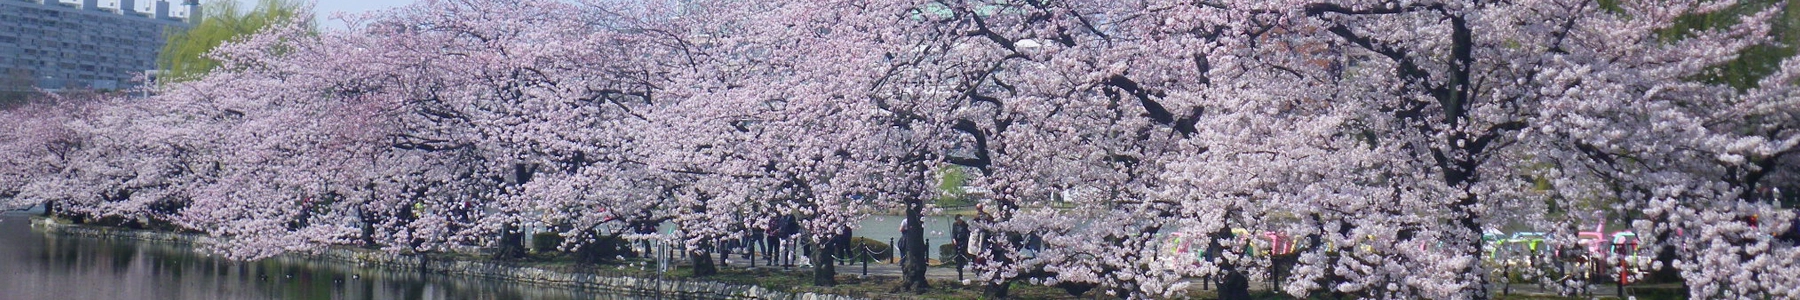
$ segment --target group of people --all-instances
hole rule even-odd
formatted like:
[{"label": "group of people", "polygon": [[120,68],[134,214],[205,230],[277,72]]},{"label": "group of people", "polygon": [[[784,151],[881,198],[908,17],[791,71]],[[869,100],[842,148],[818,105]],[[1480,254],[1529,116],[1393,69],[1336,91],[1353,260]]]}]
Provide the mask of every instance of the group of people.
[{"label": "group of people", "polygon": [[[955,215],[951,226],[952,246],[960,257],[948,257],[942,258],[947,262],[954,262],[960,266],[969,262],[982,263],[985,256],[981,255],[986,247],[990,246],[988,238],[979,230],[972,229],[969,223],[960,215]],[[1008,234],[1001,240],[1016,246],[1029,256],[1041,250],[1043,245],[1042,236],[1035,234],[1020,235],[1016,234]],[[988,221],[985,214],[979,213],[978,221]]]},{"label": "group of people", "polygon": [[[728,257],[734,252],[739,253],[740,258],[754,261],[760,259],[767,265],[793,266],[797,263],[803,265],[810,264],[809,258],[814,255],[814,249],[808,240],[794,237],[810,235],[794,215],[781,215],[768,218],[761,231],[751,230],[752,234],[738,239],[727,239],[720,248],[721,257]],[[831,237],[823,248],[841,262],[850,257],[852,253],[850,246],[851,236],[849,228],[845,228]]]},{"label": "group of people", "polygon": [[[812,235],[794,215],[779,215],[765,219],[761,230],[750,230],[751,234],[740,238],[723,240],[718,246],[721,264],[729,264],[728,257],[735,253],[739,259],[750,260],[753,266],[759,259],[764,266],[810,266],[815,249],[808,238],[795,238]],[[979,255],[987,246],[986,239],[980,231],[974,229],[962,215],[955,215],[950,226],[951,246],[955,253],[944,253],[952,257],[940,257],[945,262],[960,266],[972,262],[978,263],[983,262]],[[895,260],[901,257],[900,253],[910,250],[903,247],[903,243],[895,243],[892,249],[857,249],[852,243],[852,234],[850,228],[844,228],[826,241],[822,248],[831,259],[841,264],[852,264],[862,251],[878,253],[884,250],[893,250]],[[1014,243],[1023,243],[1027,250],[1035,250],[1042,242],[1035,236],[1013,238]],[[654,227],[639,228],[640,233],[654,232]],[[901,228],[906,227],[903,220]]]}]

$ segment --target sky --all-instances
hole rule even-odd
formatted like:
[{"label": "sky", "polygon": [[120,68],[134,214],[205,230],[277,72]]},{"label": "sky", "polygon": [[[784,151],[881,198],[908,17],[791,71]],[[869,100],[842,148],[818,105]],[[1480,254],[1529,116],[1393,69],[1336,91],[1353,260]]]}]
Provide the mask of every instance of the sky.
[{"label": "sky", "polygon": [[[331,16],[337,12],[359,13],[402,6],[415,2],[417,0],[313,0],[315,4],[314,10],[317,19],[321,25],[331,28],[341,28],[345,25],[340,21],[332,20]],[[245,7],[253,7],[258,0],[234,0],[239,2]]]}]

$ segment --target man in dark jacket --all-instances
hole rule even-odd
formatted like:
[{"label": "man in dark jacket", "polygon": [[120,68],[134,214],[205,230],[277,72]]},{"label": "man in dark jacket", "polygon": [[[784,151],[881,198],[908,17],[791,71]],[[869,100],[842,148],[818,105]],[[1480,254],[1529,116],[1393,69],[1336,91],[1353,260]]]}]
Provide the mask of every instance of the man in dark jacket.
[{"label": "man in dark jacket", "polygon": [[963,218],[961,215],[955,215],[952,227],[952,242],[957,253],[967,256],[966,251],[970,234],[969,225]]},{"label": "man in dark jacket", "polygon": [[780,217],[772,217],[766,227],[764,236],[765,240],[764,246],[765,252],[765,260],[770,266],[775,265],[781,247],[782,225],[785,224]]}]

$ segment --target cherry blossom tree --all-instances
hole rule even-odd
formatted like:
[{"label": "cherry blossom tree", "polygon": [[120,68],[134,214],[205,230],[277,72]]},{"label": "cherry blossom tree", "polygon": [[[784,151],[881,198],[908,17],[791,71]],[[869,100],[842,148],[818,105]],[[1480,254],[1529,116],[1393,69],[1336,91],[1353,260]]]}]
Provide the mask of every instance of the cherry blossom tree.
[{"label": "cherry blossom tree", "polygon": [[1,111],[5,116],[4,143],[0,143],[0,147],[4,147],[4,163],[0,165],[0,194],[5,196],[4,206],[11,207],[45,206],[46,215],[56,212],[56,204],[53,184],[63,178],[62,171],[70,161],[73,154],[79,150],[84,137],[77,132],[68,128],[68,122],[79,115],[79,109],[86,106],[82,103],[40,101]]},{"label": "cherry blossom tree", "polygon": [[[1556,70],[1554,108],[1544,118],[1548,124],[1532,129],[1565,138],[1574,150],[1557,162],[1587,174],[1575,175],[1606,184],[1588,187],[1578,192],[1611,196],[1622,200],[1618,207],[1633,219],[1633,230],[1651,237],[1657,260],[1633,262],[1646,268],[1678,270],[1693,297],[1785,297],[1794,295],[1793,282],[1776,275],[1795,271],[1795,254],[1792,247],[1771,247],[1793,221],[1793,211],[1778,208],[1763,188],[1776,184],[1766,178],[1779,173],[1778,164],[1800,152],[1800,136],[1793,128],[1800,57],[1784,57],[1768,62],[1767,72],[1741,85],[1720,76],[1745,60],[1747,51],[1771,42],[1771,19],[1782,15],[1783,3],[1742,3],[1679,3],[1663,6],[1624,5],[1606,8],[1617,15],[1644,17],[1603,19],[1603,27],[1639,28],[1633,31],[1608,30],[1590,43],[1603,43],[1623,39],[1642,39],[1638,46],[1591,54]],[[1685,28],[1671,26],[1685,19],[1713,15],[1738,16],[1737,22],[1707,27]],[[1609,68],[1588,66],[1605,60]]]},{"label": "cherry blossom tree", "polygon": [[14,151],[9,151],[7,192],[19,206],[45,204],[48,212],[74,217],[79,221],[104,221],[110,224],[138,227],[168,224],[184,203],[177,195],[192,185],[189,176],[197,173],[186,168],[188,164],[204,157],[188,151],[193,139],[177,131],[165,130],[164,125],[178,118],[159,115],[159,107],[122,101],[115,95],[83,93],[72,93],[64,95],[49,95],[41,102],[10,111],[13,131],[7,143]]},{"label": "cherry blossom tree", "polygon": [[[861,3],[854,1],[784,3],[774,14],[781,16],[779,25],[788,27],[784,40],[795,41],[774,54],[793,62],[791,75],[807,89],[793,96],[813,99],[789,99],[788,108],[797,107],[792,103],[849,102],[857,105],[836,114],[868,113],[871,120],[856,132],[865,146],[849,155],[872,170],[858,173],[876,179],[861,189],[872,193],[862,195],[877,200],[872,208],[901,210],[906,214],[901,237],[903,284],[899,289],[922,292],[928,288],[924,277],[926,253],[921,217],[928,211],[926,200],[936,196],[934,171],[944,162],[973,158],[957,154],[956,146],[966,135],[957,131],[958,115],[969,109],[964,95],[967,85],[993,70],[977,56],[963,57],[957,47],[958,33],[940,28],[919,10],[928,2]],[[815,104],[803,108],[817,109]]]},{"label": "cherry blossom tree", "polygon": [[877,129],[874,109],[865,102],[849,101],[845,93],[856,88],[800,69],[811,65],[813,56],[795,55],[812,41],[788,16],[804,14],[801,3],[707,2],[702,5],[667,7],[650,4],[601,10],[632,17],[630,31],[650,33],[645,39],[668,52],[649,55],[664,58],[656,72],[662,75],[647,94],[659,103],[647,116],[647,131],[660,133],[637,139],[652,150],[649,167],[674,190],[674,224],[682,231],[691,252],[718,240],[748,237],[751,230],[773,230],[770,220],[779,216],[796,218],[804,234],[793,238],[811,248],[816,284],[834,284],[831,257],[824,248],[849,231],[869,210],[864,202],[853,200],[879,197],[875,186],[887,181],[881,158],[888,153],[865,137]]},{"label": "cherry blossom tree", "polygon": [[162,113],[182,118],[160,126],[193,135],[195,152],[204,153],[205,160],[192,169],[205,170],[188,179],[195,185],[179,195],[191,204],[181,211],[181,225],[205,231],[225,241],[214,250],[239,258],[260,258],[292,251],[306,251],[329,245],[350,244],[362,236],[359,216],[369,210],[364,201],[373,191],[372,182],[386,174],[372,173],[389,137],[395,130],[393,102],[355,90],[356,75],[379,71],[373,68],[357,70],[345,62],[366,62],[363,57],[321,55],[355,47],[352,43],[332,44],[321,42],[330,38],[312,33],[303,19],[272,26],[259,34],[223,45],[209,54],[221,63],[220,68],[197,80],[164,87],[156,96],[135,100],[168,110]]},{"label": "cherry blossom tree", "polygon": [[[440,1],[350,17],[349,30],[313,32],[299,19],[212,50],[221,67],[192,81],[157,88],[150,97],[60,101],[0,111],[0,194],[9,206],[54,203],[63,214],[197,228],[229,242],[213,250],[248,259],[357,243],[422,254],[484,246],[519,255],[524,227],[550,228],[566,236],[570,250],[615,237],[676,242],[703,275],[719,242],[770,229],[766,218],[794,216],[815,253],[815,284],[834,284],[825,246],[874,211],[905,211],[902,291],[926,291],[923,228],[938,168],[951,164],[974,169],[971,182],[991,192],[978,204],[975,278],[996,298],[1016,281],[1129,297],[1177,296],[1197,279],[1219,282],[1223,298],[1248,298],[1249,282],[1260,279],[1295,297],[1482,298],[1490,296],[1482,233],[1521,227],[1571,237],[1589,208],[1629,221],[1656,257],[1623,264],[1678,273],[1694,297],[1794,297],[1797,252],[1781,240],[1797,216],[1770,200],[1800,151],[1795,112],[1800,110],[1800,58],[1744,55],[1776,44],[1770,31],[1785,3],[1672,0],[1630,2],[1554,0],[1507,2],[1313,1],[775,1]],[[1693,18],[1729,18],[1703,26],[1677,26]],[[1180,237],[1201,251],[1171,253]],[[668,222],[673,233],[643,231]]]},{"label": "cherry blossom tree", "polygon": [[[1486,272],[1479,266],[1481,232],[1513,222],[1545,225],[1546,200],[1588,198],[1577,190],[1605,184],[1531,166],[1592,147],[1595,143],[1560,134],[1541,134],[1545,123],[1569,122],[1563,107],[1635,107],[1606,104],[1593,94],[1574,99],[1545,91],[1567,89],[1572,82],[1555,83],[1544,77],[1573,69],[1605,68],[1630,73],[1669,73],[1632,82],[1630,86],[1707,85],[1688,79],[1765,40],[1768,13],[1755,14],[1732,26],[1696,30],[1671,42],[1665,29],[1679,17],[1710,13],[1732,5],[1682,2],[1625,5],[1551,1],[1497,4],[1429,3],[1149,3],[1142,7],[1078,3],[1051,5],[968,3],[896,3],[891,11],[872,6],[823,7],[866,19],[832,16],[848,25],[900,31],[887,36],[878,31],[831,32],[836,39],[893,43],[912,48],[888,53],[878,45],[821,43],[879,54],[907,70],[895,86],[934,91],[945,98],[917,97],[918,103],[1010,103],[982,93],[982,84],[1012,94],[1047,93],[1054,109],[1082,96],[1128,95],[1138,101],[1147,120],[1199,138],[1165,144],[1188,158],[1170,158],[1179,167],[1163,177],[1180,182],[1160,194],[1193,210],[1175,214],[1187,233],[1226,239],[1232,226],[1216,220],[1239,220],[1237,225],[1307,237],[1312,247],[1301,254],[1296,278],[1281,284],[1297,296],[1320,290],[1364,295],[1485,296]],[[1069,159],[1068,168],[1018,180],[996,176],[998,198],[1050,194],[1039,190],[1012,194],[1013,181],[1056,187],[1054,178],[1083,178],[1080,171],[1117,157],[1094,155]],[[1039,70],[1068,74],[1076,84],[1040,85],[986,79]],[[1720,96],[1752,98],[1757,105],[1781,107],[1780,96],[1755,96],[1762,90],[1679,98],[1673,101],[1711,101]],[[1002,113],[991,129],[970,133],[975,144],[990,143],[988,133],[1004,137],[1011,122],[1038,123]],[[929,123],[952,128],[967,110],[931,106]],[[1061,60],[1087,63],[1030,69],[1032,51],[1056,52]],[[1082,223],[1061,212],[1044,212],[1029,219]],[[1630,103],[1628,89],[1605,89],[1617,103]],[[1192,270],[1190,276],[1233,272],[1216,265]],[[1547,194],[1531,183],[1539,179],[1562,183]],[[1776,76],[1768,81],[1773,91],[1783,91],[1793,84]],[[1096,232],[1088,241],[1128,235],[1120,232]],[[1158,139],[1140,136],[1125,142],[1141,147]],[[1684,61],[1685,70],[1658,69],[1670,61]],[[1656,116],[1655,107],[1640,107],[1633,116]],[[1776,141],[1756,157],[1782,153]],[[1057,77],[1029,73],[1021,76],[1045,82]],[[1016,50],[1022,40],[1045,50]],[[1699,53],[1714,55],[1712,60],[1679,58]],[[1000,145],[1051,144],[1040,139]],[[1140,280],[1133,278],[1108,283],[1120,287]],[[1097,52],[1071,51],[1092,43]],[[1105,145],[1092,139],[1079,146]],[[1022,225],[1021,230],[1054,227]],[[1076,132],[1049,128],[1043,133]]]},{"label": "cherry blossom tree", "polygon": [[[1639,206],[1632,202],[1683,203],[1713,209],[1740,201],[1737,191],[1698,196],[1678,187],[1662,192],[1605,191],[1607,178],[1637,181],[1677,176],[1689,184],[1720,186],[1691,176],[1719,178],[1699,169],[1729,170],[1740,164],[1733,155],[1762,159],[1783,156],[1794,135],[1777,129],[1751,130],[1764,138],[1741,137],[1734,126],[1782,128],[1789,107],[1794,81],[1787,77],[1793,66],[1786,61],[1757,88],[1741,90],[1693,79],[1767,39],[1768,17],[1776,10],[1763,8],[1731,25],[1675,33],[1662,30],[1682,17],[1717,12],[1734,4],[1680,1],[1620,3],[1542,1],[1527,3],[1298,3],[1223,5],[1247,16],[1236,20],[1267,23],[1269,29],[1251,37],[1263,55],[1250,57],[1269,71],[1255,80],[1298,93],[1264,92],[1278,101],[1300,101],[1295,110],[1328,112],[1308,123],[1327,125],[1310,142],[1270,154],[1275,161],[1319,160],[1340,168],[1303,168],[1278,162],[1258,165],[1296,170],[1329,170],[1321,176],[1256,190],[1286,198],[1268,210],[1304,216],[1285,230],[1299,236],[1319,236],[1326,245],[1301,253],[1300,267],[1283,289],[1300,296],[1316,290],[1377,296],[1486,297],[1486,273],[1479,264],[1481,231],[1514,222],[1550,225],[1543,202],[1610,196],[1654,216],[1677,210],[1668,204]],[[1746,253],[1764,263],[1741,265],[1684,265],[1686,274],[1734,274],[1743,279],[1773,273],[1793,265],[1782,253]],[[1703,279],[1690,281],[1699,297],[1785,293],[1759,284],[1723,284]],[[1658,173],[1616,165],[1624,156],[1633,162],[1679,161],[1705,165]],[[1697,252],[1758,251],[1756,238],[1687,248]],[[1745,103],[1734,116],[1717,119],[1719,109],[1689,115],[1686,108],[1722,103]],[[1746,192],[1758,169],[1752,167],[1722,178]],[[1677,231],[1667,225],[1638,221],[1641,232]],[[1544,177],[1555,186],[1544,196],[1529,181]],[[1713,161],[1695,159],[1690,149],[1715,149]],[[1682,231],[1713,237],[1702,227]],[[1758,120],[1728,125],[1708,123],[1748,119]],[[1557,164],[1558,168],[1532,168],[1537,163]],[[1659,180],[1655,187],[1684,186]],[[1361,251],[1348,245],[1368,245],[1373,250]],[[1734,141],[1742,154],[1728,154]],[[1781,212],[1763,217],[1786,218]],[[1716,212],[1698,215],[1730,216]]]}]

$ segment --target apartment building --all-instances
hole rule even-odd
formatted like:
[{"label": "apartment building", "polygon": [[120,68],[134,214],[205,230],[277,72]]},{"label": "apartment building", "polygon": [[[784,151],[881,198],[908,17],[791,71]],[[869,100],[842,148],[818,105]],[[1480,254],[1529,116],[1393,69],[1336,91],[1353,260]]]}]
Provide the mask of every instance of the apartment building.
[{"label": "apartment building", "polygon": [[154,69],[157,55],[163,45],[165,30],[181,30],[198,23],[200,12],[198,0],[170,3],[174,0],[0,0],[0,92],[28,90],[36,88],[51,90],[78,89],[120,89],[134,86],[133,78]]}]

